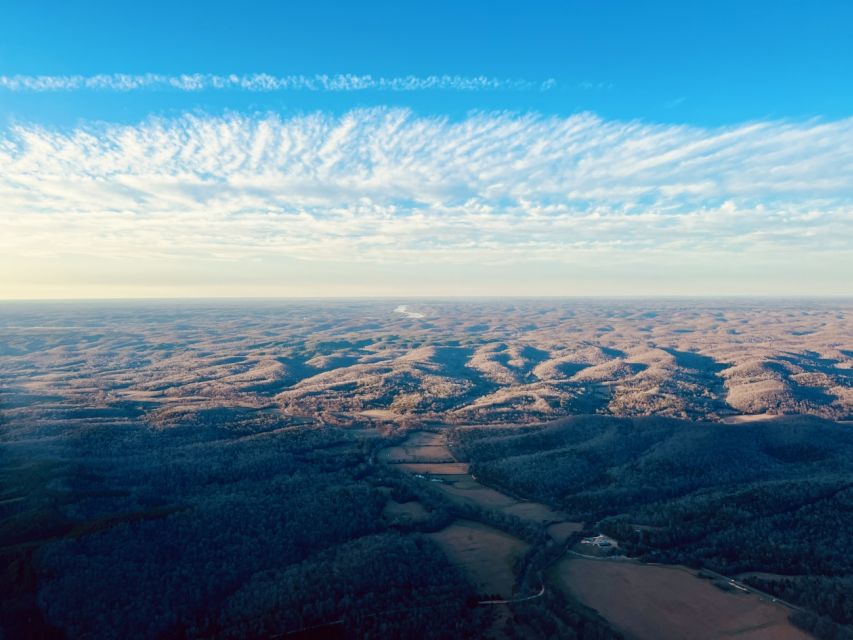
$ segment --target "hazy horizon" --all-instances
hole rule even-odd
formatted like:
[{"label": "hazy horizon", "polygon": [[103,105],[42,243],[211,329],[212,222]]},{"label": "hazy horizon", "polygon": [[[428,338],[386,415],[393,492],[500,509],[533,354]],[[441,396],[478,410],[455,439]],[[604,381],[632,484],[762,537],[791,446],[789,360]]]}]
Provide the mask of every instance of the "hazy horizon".
[{"label": "hazy horizon", "polygon": [[763,294],[671,295],[663,294],[653,295],[457,295],[391,295],[287,296],[236,296],[115,297],[0,298],[0,304],[33,303],[164,302],[168,303],[193,302],[268,302],[327,301],[386,302],[391,303],[419,301],[434,302],[521,301],[588,301],[613,302],[622,301],[631,302],[688,301],[692,300],[714,302],[732,301],[755,302],[788,302],[827,301],[835,303],[846,300],[853,301],[853,295],[845,294],[830,295],[826,294],[791,294],[783,295]]}]

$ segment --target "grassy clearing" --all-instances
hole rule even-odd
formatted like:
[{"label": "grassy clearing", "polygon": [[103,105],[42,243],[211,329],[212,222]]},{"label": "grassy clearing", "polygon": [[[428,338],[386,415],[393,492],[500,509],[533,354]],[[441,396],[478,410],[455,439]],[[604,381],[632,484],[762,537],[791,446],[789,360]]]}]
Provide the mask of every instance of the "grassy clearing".
[{"label": "grassy clearing", "polygon": [[386,504],[383,510],[383,516],[391,522],[404,523],[421,522],[428,519],[429,513],[419,501],[412,501],[400,503],[390,499]]},{"label": "grassy clearing", "polygon": [[412,473],[440,475],[462,475],[468,473],[468,463],[456,462],[450,463],[401,463],[396,466]]},{"label": "grassy clearing", "polygon": [[499,509],[513,505],[518,504],[516,500],[504,494],[478,484],[471,486],[466,482],[462,487],[458,486],[457,483],[449,484],[441,484],[437,485],[448,497],[452,501],[463,504],[473,504],[486,509]]},{"label": "grassy clearing", "polygon": [[442,549],[451,561],[460,566],[467,577],[481,594],[498,594],[508,598],[513,594],[514,576],[514,566],[528,549],[528,545],[521,540],[486,525],[466,520],[460,520],[437,532],[428,534]]},{"label": "grassy clearing", "polygon": [[445,442],[444,436],[438,433],[424,432],[415,432],[410,434],[404,442],[400,445],[383,449],[379,454],[379,459],[385,463],[406,462],[453,462],[453,457]]},{"label": "grassy clearing", "polygon": [[555,511],[543,504],[534,502],[517,502],[516,504],[510,505],[501,509],[505,513],[516,516],[524,520],[544,523],[557,521],[563,519],[565,515]]},{"label": "grassy clearing", "polygon": [[565,558],[550,571],[550,578],[571,597],[596,610],[630,639],[647,640],[708,640],[720,638],[736,638],[740,640],[805,640],[811,637],[788,622],[789,610],[784,606],[770,602],[754,594],[723,591],[710,581],[699,578],[693,571],[680,567],[645,565],[636,563]]},{"label": "grassy clearing", "polygon": [[548,526],[546,530],[550,537],[556,542],[561,544],[567,540],[570,535],[583,529],[583,523],[577,522],[559,522]]}]

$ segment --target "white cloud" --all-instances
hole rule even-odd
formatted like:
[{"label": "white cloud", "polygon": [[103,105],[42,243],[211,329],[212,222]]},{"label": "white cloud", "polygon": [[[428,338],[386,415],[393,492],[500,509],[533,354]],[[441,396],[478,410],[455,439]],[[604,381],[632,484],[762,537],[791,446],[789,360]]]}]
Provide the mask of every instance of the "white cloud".
[{"label": "white cloud", "polygon": [[339,74],[333,75],[299,75],[277,76],[261,73],[237,75],[196,74],[166,75],[150,74],[103,74],[90,76],[74,75],[57,76],[37,75],[0,76],[0,89],[17,92],[41,92],[91,90],[112,91],[163,90],[183,91],[238,90],[257,92],[294,91],[348,92],[368,90],[391,91],[525,91],[536,90],[547,91],[557,86],[554,79],[539,81],[479,76],[440,75],[424,76],[376,77],[369,75]]},{"label": "white cloud", "polygon": [[604,120],[586,113],[565,118],[500,113],[478,113],[460,121],[415,115],[405,110],[367,109],[339,116],[316,114],[284,120],[274,115],[149,119],[137,125],[93,125],[65,131],[20,124],[0,137],[0,252],[26,257],[73,255],[115,257],[191,256],[196,258],[239,259],[264,255],[313,260],[391,263],[398,261],[477,263],[579,260],[579,256],[665,256],[676,251],[714,255],[729,252],[792,251],[799,255],[853,250],[853,121],[759,122],[715,129]]}]

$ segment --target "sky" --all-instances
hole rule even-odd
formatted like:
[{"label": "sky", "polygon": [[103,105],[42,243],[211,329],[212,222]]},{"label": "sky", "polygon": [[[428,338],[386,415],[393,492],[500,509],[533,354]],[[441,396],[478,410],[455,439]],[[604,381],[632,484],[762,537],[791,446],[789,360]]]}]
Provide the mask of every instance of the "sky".
[{"label": "sky", "polygon": [[0,6],[0,299],[134,297],[296,296],[853,295],[853,2],[593,2],[145,2],[11,2]]}]

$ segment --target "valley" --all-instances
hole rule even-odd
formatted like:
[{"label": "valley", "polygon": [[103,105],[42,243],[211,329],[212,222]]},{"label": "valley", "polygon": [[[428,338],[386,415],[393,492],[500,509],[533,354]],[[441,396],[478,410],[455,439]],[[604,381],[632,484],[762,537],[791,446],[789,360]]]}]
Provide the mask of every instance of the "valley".
[{"label": "valley", "polygon": [[326,637],[525,638],[622,638],[712,637],[848,639],[853,628],[849,545],[853,538],[853,435],[851,431],[852,311],[847,302],[731,301],[491,301],[220,303],[8,304],[0,315],[0,628],[7,638],[272,638],[294,633]]},{"label": "valley", "polygon": [[[524,554],[530,547],[518,538],[479,522],[461,519],[430,535],[483,595],[482,604],[506,604],[537,599],[548,589],[560,591],[566,599],[596,611],[626,638],[641,640],[711,639],[728,637],[749,640],[802,640],[811,636],[789,622],[790,607],[722,576],[715,579],[685,567],[638,563],[625,557],[590,557],[572,550],[580,547],[577,534],[585,530],[584,523],[563,520],[565,516],[543,504],[514,498],[483,485],[472,476],[458,473],[461,463],[456,461],[442,432],[410,432],[401,444],[382,450],[378,459],[413,474],[415,478],[444,493],[453,502],[470,503],[487,512],[507,514],[544,525],[550,537],[538,542],[544,546],[555,542],[563,546],[562,552],[554,557],[550,566],[540,568],[543,576],[540,589],[534,593],[523,592]],[[413,468],[410,459],[425,460],[424,466]]]}]

